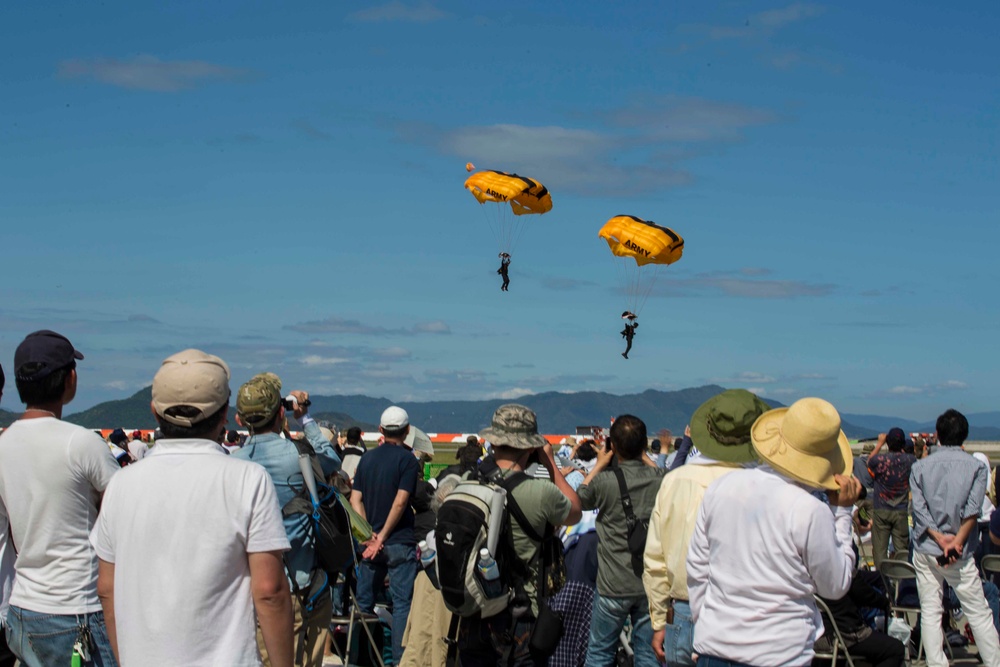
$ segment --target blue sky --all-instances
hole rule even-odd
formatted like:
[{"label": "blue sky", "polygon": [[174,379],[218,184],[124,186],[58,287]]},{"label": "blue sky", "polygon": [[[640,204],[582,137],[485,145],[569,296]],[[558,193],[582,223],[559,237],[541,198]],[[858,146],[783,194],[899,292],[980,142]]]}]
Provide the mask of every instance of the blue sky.
[{"label": "blue sky", "polygon": [[[545,391],[677,389],[711,382],[746,387],[787,403],[807,394],[826,397],[842,410],[930,420],[948,406],[974,412],[995,409],[1000,382],[995,249],[999,244],[1000,6],[985,1],[951,8],[940,3],[505,3],[395,1],[366,3],[179,2],[7,3],[0,12],[0,219],[4,249],[0,270],[0,361],[8,371],[16,345],[27,332],[48,327],[67,334],[85,354],[76,410],[148,385],[161,359],[190,345],[221,355],[233,368],[234,386],[263,369],[315,393],[361,393],[401,400],[502,397]],[[643,311],[630,361],[620,358],[623,303],[610,253],[596,233],[609,217],[624,212],[671,227],[687,240],[684,258],[663,270]],[[495,243],[474,200],[462,187],[466,162],[538,178],[552,191],[553,210],[531,222],[512,255],[510,293],[500,292]],[[12,386],[2,405],[17,409]]]}]

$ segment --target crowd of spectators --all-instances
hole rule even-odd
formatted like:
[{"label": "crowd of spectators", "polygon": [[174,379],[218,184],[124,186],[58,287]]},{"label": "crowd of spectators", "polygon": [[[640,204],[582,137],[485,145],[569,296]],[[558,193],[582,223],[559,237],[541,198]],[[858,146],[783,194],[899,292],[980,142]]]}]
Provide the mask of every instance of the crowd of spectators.
[{"label": "crowd of spectators", "polygon": [[[891,594],[879,572],[901,561],[911,564],[921,616],[913,631],[930,667],[945,666],[945,625],[962,624],[986,667],[1000,667],[998,589],[980,576],[979,562],[1000,535],[990,460],[964,451],[969,422],[955,409],[940,414],[933,438],[912,438],[892,428],[854,457],[833,404],[809,397],[775,410],[746,390],[728,390],[710,398],[693,413],[683,439],[664,432],[651,442],[643,419],[619,414],[606,437],[568,438],[555,450],[540,434],[535,412],[514,403],[497,408],[488,426],[458,449],[456,462],[427,480],[407,410],[393,405],[381,414],[379,446],[368,448],[356,427],[338,435],[310,416],[308,391],[283,391],[280,377],[263,371],[237,389],[235,418],[248,436],[229,429],[230,367],[218,357],[191,348],[165,358],[153,377],[151,410],[159,426],[153,438],[115,428],[107,438],[61,419],[76,394],[81,354],[65,336],[45,329],[26,336],[15,352],[13,373],[24,412],[0,437],[0,665],[88,665],[323,665],[349,608],[355,621],[385,625],[380,660],[391,665],[619,665],[626,656],[638,666],[770,667],[807,665],[840,634],[850,652],[878,667],[900,667],[906,655],[905,640],[887,622]],[[464,482],[487,479],[506,488],[512,573],[519,596],[500,614],[456,616],[448,612],[433,564],[435,513]],[[287,510],[311,479],[340,492],[354,554],[335,573],[322,564],[312,516]],[[303,442],[293,442],[287,417],[301,424]],[[558,533],[562,555],[551,560],[547,544]]]}]

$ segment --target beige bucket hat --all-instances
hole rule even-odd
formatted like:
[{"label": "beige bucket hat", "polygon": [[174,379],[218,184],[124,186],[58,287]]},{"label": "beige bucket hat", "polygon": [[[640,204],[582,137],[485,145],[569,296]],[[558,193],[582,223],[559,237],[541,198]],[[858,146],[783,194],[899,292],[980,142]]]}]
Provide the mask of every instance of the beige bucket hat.
[{"label": "beige bucket hat", "polygon": [[852,469],[853,457],[847,438],[841,429],[841,417],[832,404],[820,398],[802,398],[789,407],[771,410],[758,417],[751,430],[752,445],[760,458],[776,470],[811,487],[835,490],[840,488],[834,478],[835,474],[847,474]]}]

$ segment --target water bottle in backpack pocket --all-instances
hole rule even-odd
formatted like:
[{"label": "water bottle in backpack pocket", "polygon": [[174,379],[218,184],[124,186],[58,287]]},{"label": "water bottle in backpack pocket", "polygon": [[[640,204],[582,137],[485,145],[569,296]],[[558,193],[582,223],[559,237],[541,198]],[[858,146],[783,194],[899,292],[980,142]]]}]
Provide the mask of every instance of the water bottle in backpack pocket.
[{"label": "water bottle in backpack pocket", "polygon": [[440,589],[436,566],[436,550],[429,546],[426,540],[421,540],[418,545],[419,555],[421,567],[427,574],[434,588]]},{"label": "water bottle in backpack pocket", "polygon": [[479,578],[485,594],[487,598],[497,598],[504,594],[504,585],[500,578],[500,572],[499,567],[496,561],[491,555],[488,549],[484,547],[479,550],[478,570]]}]

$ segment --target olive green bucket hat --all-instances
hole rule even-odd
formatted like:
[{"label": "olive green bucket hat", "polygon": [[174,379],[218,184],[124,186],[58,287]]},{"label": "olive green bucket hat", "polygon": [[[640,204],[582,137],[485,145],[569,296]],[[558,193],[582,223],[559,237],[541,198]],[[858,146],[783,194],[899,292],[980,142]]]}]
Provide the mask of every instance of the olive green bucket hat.
[{"label": "olive green bucket hat", "polygon": [[506,446],[518,449],[534,449],[544,446],[547,442],[538,432],[536,416],[534,412],[525,406],[516,404],[507,404],[499,407],[494,413],[491,426],[480,432],[480,437],[495,445]]},{"label": "olive green bucket hat", "polygon": [[744,463],[756,460],[757,456],[751,441],[752,426],[759,416],[771,409],[765,402],[749,391],[742,389],[730,389],[710,398],[695,411],[691,419],[690,428],[692,441],[695,447],[708,458],[727,463]]}]

